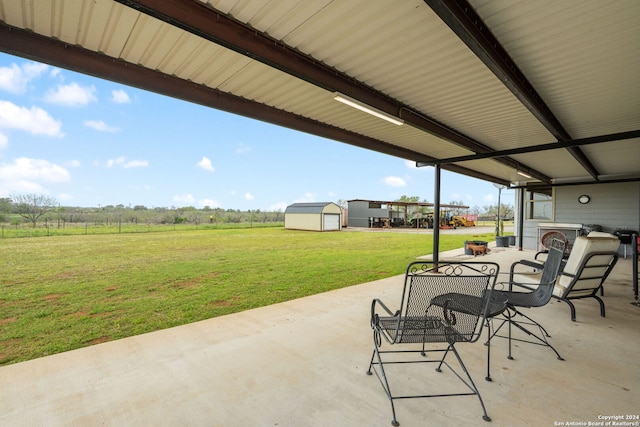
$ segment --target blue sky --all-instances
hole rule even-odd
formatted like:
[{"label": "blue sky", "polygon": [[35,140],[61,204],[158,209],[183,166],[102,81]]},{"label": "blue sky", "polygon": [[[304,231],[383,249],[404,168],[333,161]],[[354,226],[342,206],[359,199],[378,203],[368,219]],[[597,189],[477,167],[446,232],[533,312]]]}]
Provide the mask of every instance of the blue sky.
[{"label": "blue sky", "polygon": [[[95,207],[109,205],[160,207],[187,206],[238,209],[284,210],[288,204],[298,202],[324,202],[355,199],[393,200],[405,195],[433,201],[433,168],[416,168],[412,162],[159,95],[103,80],[0,53],[0,197],[29,193],[44,194],[54,197],[64,206]],[[497,189],[490,183],[443,171],[441,202],[461,201],[470,206],[483,207],[497,202]],[[508,192],[503,194],[503,203],[509,203]]]}]

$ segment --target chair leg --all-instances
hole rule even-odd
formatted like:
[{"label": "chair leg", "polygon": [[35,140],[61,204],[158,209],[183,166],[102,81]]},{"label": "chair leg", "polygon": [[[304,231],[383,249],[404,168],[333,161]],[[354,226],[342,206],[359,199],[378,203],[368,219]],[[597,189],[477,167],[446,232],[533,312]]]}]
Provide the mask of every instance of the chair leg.
[{"label": "chair leg", "polygon": [[[509,322],[509,358],[512,359],[511,354],[511,341],[514,340],[511,335],[511,325],[516,327],[531,337],[535,338],[538,342],[529,341],[523,340],[517,340],[520,341],[545,346],[550,348],[556,355],[559,360],[564,360],[557,350],[548,342],[547,337],[550,337],[545,328],[536,321],[516,310]],[[516,315],[520,315],[531,322],[531,324],[537,326],[540,331],[540,336],[532,332],[528,329],[524,327],[521,323],[514,320],[513,319]]]},{"label": "chair leg", "polygon": [[601,298],[598,298],[600,297],[594,295],[594,298],[599,302],[600,308],[601,317],[605,317],[605,305]]},{"label": "chair leg", "polygon": [[[491,421],[491,419],[488,415],[484,404],[479,391],[470,375],[465,366],[454,345],[452,343],[447,350],[447,353],[445,353],[445,358],[449,349],[451,349],[461,367],[469,380],[469,384],[467,384],[478,397],[481,407],[483,411],[483,417],[482,417],[484,421]],[[442,360],[444,361],[444,356]]]},{"label": "chair leg", "polygon": [[497,319],[492,318],[487,320],[486,327],[490,329],[488,335],[489,337],[485,343],[485,346],[487,346],[487,374],[485,380],[489,382],[493,381],[490,374],[490,362],[491,350],[490,352],[491,341],[497,334],[508,320],[504,319],[500,319],[501,323],[497,328],[492,328],[493,322]]},{"label": "chair leg", "polygon": [[442,372],[441,366],[445,363],[445,359],[452,347],[455,352],[455,348],[450,344],[444,352],[442,357],[436,369],[434,370],[437,372]]},{"label": "chair leg", "polygon": [[[421,353],[421,350],[391,351],[381,351],[378,346],[378,343],[374,341],[375,346],[367,373],[369,375],[376,374],[390,402],[392,411],[392,419],[391,423],[394,427],[399,425],[396,415],[394,400],[399,399],[436,397],[455,396],[466,396],[477,395],[483,412],[482,420],[491,421],[479,391],[456,349],[454,344],[449,344],[446,349],[428,350],[430,351],[445,353],[440,360],[432,360],[410,361],[406,362],[394,360],[382,361],[383,353]],[[458,392],[443,394],[399,395],[392,395],[384,366],[385,362],[386,364],[411,363],[439,363],[435,371],[442,372],[441,366],[445,365],[451,372],[456,377],[470,390],[467,392]],[[459,368],[454,369],[453,365],[445,360],[449,353],[453,353],[459,364]],[[464,375],[459,370],[464,371]]]},{"label": "chair leg", "polygon": [[551,337],[551,336],[543,326],[539,323],[530,317],[521,312],[517,311],[517,315],[518,314],[522,316],[538,327],[546,337]]},{"label": "chair leg", "polygon": [[[367,375],[372,375],[372,368],[379,380],[390,402],[392,411],[392,419],[391,424],[396,427],[400,425],[396,418],[395,406],[394,405],[393,398],[384,368],[384,367],[376,339],[374,337],[374,349],[368,371],[367,370]],[[381,374],[375,369],[374,364],[378,365],[380,369]],[[377,358],[377,363],[373,361]]]},{"label": "chair leg", "polygon": [[490,358],[491,334],[491,329],[489,320],[487,320],[485,327],[488,328],[488,332],[489,338],[485,344],[487,348],[487,374],[485,378],[486,381],[491,382],[492,380],[490,373]]},{"label": "chair leg", "polygon": [[573,304],[573,303],[566,299],[560,299],[560,301],[562,301],[569,305],[571,313],[571,320],[575,322],[576,320],[576,310],[574,305]]}]

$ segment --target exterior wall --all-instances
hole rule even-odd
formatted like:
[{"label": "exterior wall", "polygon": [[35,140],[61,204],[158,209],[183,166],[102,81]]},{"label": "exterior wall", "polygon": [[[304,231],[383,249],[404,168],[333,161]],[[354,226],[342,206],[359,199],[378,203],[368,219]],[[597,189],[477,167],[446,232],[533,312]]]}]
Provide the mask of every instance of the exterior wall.
[{"label": "exterior wall", "polygon": [[322,214],[312,213],[290,213],[285,215],[285,228],[288,229],[308,230],[315,231],[322,231]]},{"label": "exterior wall", "polygon": [[331,204],[327,204],[323,209],[322,212],[326,214],[342,214],[342,210],[340,206],[339,206],[334,203],[329,203]]},{"label": "exterior wall", "polygon": [[389,209],[369,209],[369,201],[350,201],[348,204],[348,227],[370,227],[369,218],[389,218]]},{"label": "exterior wall", "polygon": [[[640,182],[605,184],[554,187],[554,203],[553,207],[554,217],[552,221],[556,223],[573,223],[586,225],[593,224],[600,225],[605,232],[611,233],[617,229],[635,230],[640,232]],[[524,249],[538,249],[538,224],[545,221],[529,220],[525,219],[523,241]],[[592,198],[588,204],[583,205],[578,202],[578,197],[584,194]],[[567,232],[566,235],[573,237],[571,232]]]}]

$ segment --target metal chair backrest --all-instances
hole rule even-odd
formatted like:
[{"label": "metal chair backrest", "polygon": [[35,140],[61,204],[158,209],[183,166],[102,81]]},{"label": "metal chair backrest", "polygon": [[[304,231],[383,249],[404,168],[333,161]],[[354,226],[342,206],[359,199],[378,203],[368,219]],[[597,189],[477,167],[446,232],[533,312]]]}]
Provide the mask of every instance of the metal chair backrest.
[{"label": "metal chair backrest", "polygon": [[553,290],[562,265],[565,247],[565,243],[561,240],[555,238],[551,243],[549,250],[549,253],[544,264],[539,285],[532,293],[535,297],[537,303],[533,306],[541,306],[547,304],[550,300],[553,294]]},{"label": "metal chair backrest", "polygon": [[[491,262],[440,262],[437,266],[426,262],[416,262],[409,265],[405,278],[405,285],[403,293],[403,304],[400,310],[402,318],[405,322],[410,319],[438,322],[443,322],[444,327],[450,326],[456,329],[455,341],[475,342],[481,333],[482,321],[486,316],[488,302],[498,274],[499,266]],[[443,337],[442,341],[450,340],[452,336]],[[438,340],[432,335],[428,340],[433,341]],[[438,329],[436,324],[432,324],[432,329]],[[401,337],[402,331],[398,331]]]}]

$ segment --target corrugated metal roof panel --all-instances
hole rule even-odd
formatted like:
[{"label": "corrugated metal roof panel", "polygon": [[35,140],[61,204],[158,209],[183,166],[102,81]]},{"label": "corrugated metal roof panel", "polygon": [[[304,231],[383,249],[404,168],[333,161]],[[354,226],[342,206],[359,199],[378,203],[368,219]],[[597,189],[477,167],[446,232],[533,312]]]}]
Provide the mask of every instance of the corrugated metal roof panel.
[{"label": "corrugated metal roof panel", "polygon": [[[205,4],[275,38],[277,49],[284,43],[402,103],[496,150],[553,142],[553,137],[422,0],[352,0],[348,2],[276,0],[199,0]],[[457,146],[407,124],[398,127],[333,101],[332,92],[166,24],[112,0],[81,2],[73,0],[37,1],[0,0],[0,18],[6,23],[99,52],[242,97],[429,156],[443,158],[472,154],[470,150]],[[468,0],[568,130],[576,138],[640,128],[640,80],[635,76],[640,66],[640,3],[630,0],[603,2],[596,0],[490,0]],[[638,155],[633,142],[585,147],[583,151],[593,157],[601,174],[610,175],[621,171],[640,172],[630,159]],[[584,175],[584,170],[565,150],[513,157],[544,174],[557,178]],[[513,180],[515,170],[492,160],[461,164],[488,175]]]},{"label": "corrugated metal roof panel", "polygon": [[521,1],[503,0],[472,0],[471,3],[501,43],[510,53],[512,57],[574,138],[580,138],[637,129],[640,116],[640,79],[636,78],[640,65],[640,3],[632,0],[615,1],[579,0],[557,2],[553,0]]},{"label": "corrugated metal roof panel", "polygon": [[[541,138],[552,142],[552,137],[504,86],[432,12],[422,1],[406,2],[389,10],[387,2],[379,1],[353,2],[335,2],[323,8],[315,8],[304,15],[306,20],[282,38],[284,42],[390,95],[446,124],[455,123],[456,129],[498,149],[533,144]],[[234,17],[262,31],[266,31],[282,18],[271,13],[272,22],[261,12],[259,20],[235,3],[230,10]],[[297,15],[302,15],[299,5],[290,9]]]}]

